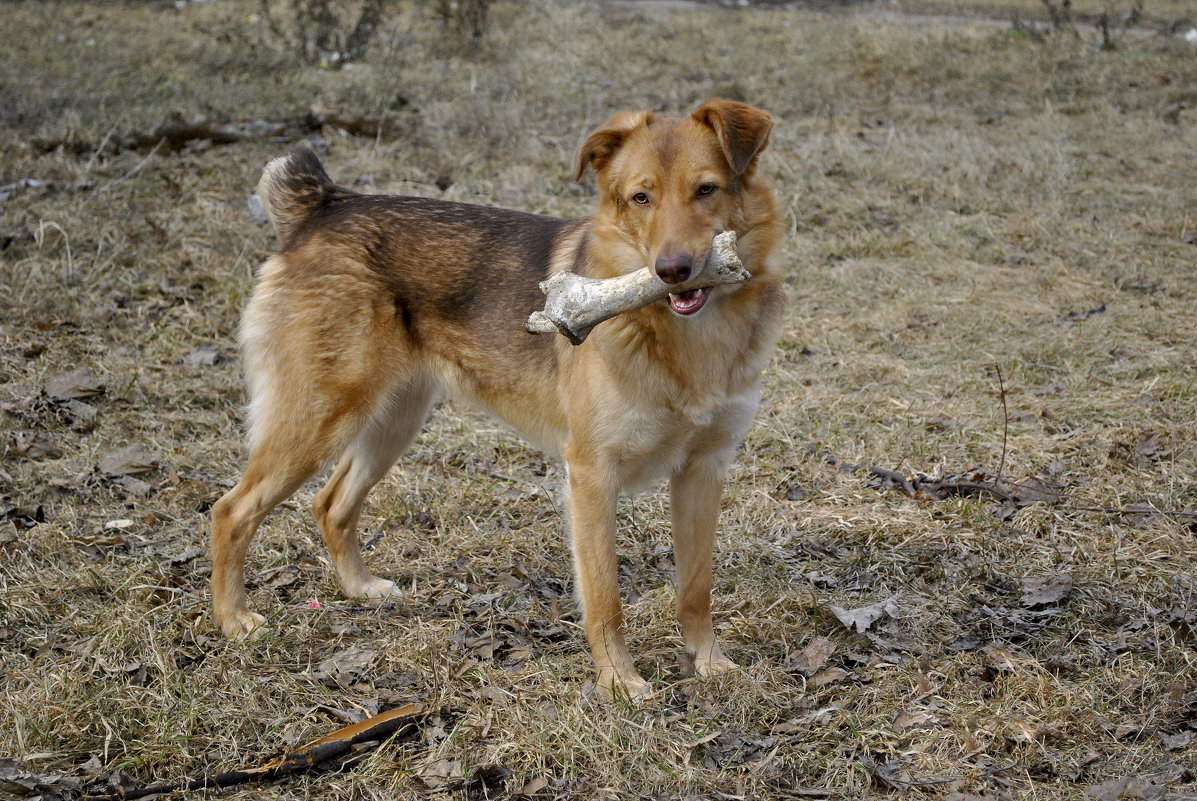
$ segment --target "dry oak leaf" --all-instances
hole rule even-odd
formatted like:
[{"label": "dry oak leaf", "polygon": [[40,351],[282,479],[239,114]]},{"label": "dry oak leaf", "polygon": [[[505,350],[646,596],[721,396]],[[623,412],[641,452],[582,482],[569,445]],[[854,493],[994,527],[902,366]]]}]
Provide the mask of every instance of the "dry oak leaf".
[{"label": "dry oak leaf", "polygon": [[1057,604],[1066,598],[1071,591],[1073,584],[1071,576],[1067,574],[1058,574],[1053,576],[1028,578],[1021,581],[1023,592],[1020,602],[1022,606],[1029,608],[1040,607]]},{"label": "dry oak leaf", "polygon": [[62,401],[92,397],[104,392],[104,385],[86,368],[79,368],[72,371],[53,375],[46,384],[46,394],[53,399]]},{"label": "dry oak leaf", "polygon": [[17,453],[26,458],[35,461],[60,458],[63,454],[62,449],[57,446],[51,436],[46,432],[19,432],[13,435],[13,446]]},{"label": "dry oak leaf", "polygon": [[375,660],[377,655],[375,651],[359,646],[353,646],[334,654],[320,663],[312,675],[325,684],[334,685],[338,684],[347,685],[370,669]]},{"label": "dry oak leaf", "polygon": [[880,603],[851,610],[847,610],[835,605],[828,605],[827,608],[845,628],[858,633],[863,633],[870,629],[876,622],[887,614],[893,617],[897,617],[896,596]]},{"label": "dry oak leaf", "polygon": [[443,759],[426,766],[420,770],[418,774],[422,782],[431,789],[437,789],[445,787],[450,784],[457,784],[464,779],[464,772],[462,762]]},{"label": "dry oak leaf", "polygon": [[802,651],[790,659],[788,667],[799,672],[808,677],[812,676],[820,671],[835,652],[838,646],[827,638],[817,637],[812,639]]},{"label": "dry oak leaf", "polygon": [[100,457],[99,466],[101,473],[107,476],[117,477],[145,473],[155,468],[155,461],[141,445],[133,444],[117,450],[107,452]]}]

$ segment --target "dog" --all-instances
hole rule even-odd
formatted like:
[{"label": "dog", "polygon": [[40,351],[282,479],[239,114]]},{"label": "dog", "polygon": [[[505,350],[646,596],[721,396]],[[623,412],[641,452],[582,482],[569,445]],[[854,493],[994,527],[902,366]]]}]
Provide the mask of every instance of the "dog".
[{"label": "dog", "polygon": [[[571,220],[425,198],[358,194],[333,183],[312,151],[302,147],[268,164],[257,188],[282,245],[263,265],[239,329],[248,391],[248,461],[244,475],[212,508],[213,616],[227,637],[255,636],[266,621],[247,607],[243,568],[250,541],[263,518],[323,467],[336,464],[312,507],[345,595],[378,599],[400,594],[394,583],[371,574],[361,556],[356,527],[366,494],[401,457],[441,395],[449,394],[486,408],[567,466],[569,528],[585,631],[602,690],[638,699],[652,695],[625,644],[617,571],[616,506],[619,495],[668,478],[678,588],[677,613],[689,662],[700,677],[735,668],[717,643],[711,619],[712,553],[725,474],[757,411],[762,372],[778,338],[785,301],[784,273],[776,258],[782,230],[771,191],[756,169],[773,127],[770,114],[746,104],[713,99],[686,117],[664,118],[647,111],[617,113],[582,142],[575,161],[575,181],[595,170],[598,202],[591,217]],[[689,290],[602,323],[576,348],[562,336],[526,334],[527,316],[544,305],[538,283],[560,269],[601,279],[651,266],[666,285],[683,282],[704,265],[714,233],[733,229],[749,282]]]}]

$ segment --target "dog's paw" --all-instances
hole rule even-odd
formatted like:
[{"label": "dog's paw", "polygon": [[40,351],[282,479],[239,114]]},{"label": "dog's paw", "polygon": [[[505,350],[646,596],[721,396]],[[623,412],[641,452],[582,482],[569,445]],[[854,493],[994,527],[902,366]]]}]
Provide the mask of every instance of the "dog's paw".
[{"label": "dog's paw", "polygon": [[346,592],[352,597],[358,597],[376,601],[381,601],[389,599],[402,597],[404,592],[392,581],[378,577],[372,577],[354,588],[357,592]]},{"label": "dog's paw", "polygon": [[691,648],[685,648],[679,660],[684,673],[702,678],[708,678],[737,669],[738,665],[723,655],[718,646],[701,651]]},{"label": "dog's paw", "polygon": [[639,675],[621,676],[612,671],[600,671],[596,686],[602,698],[607,701],[620,700],[626,700],[635,703],[640,703],[651,699],[654,695],[651,685]]},{"label": "dog's paw", "polygon": [[701,678],[707,678],[732,671],[738,668],[737,664],[720,653],[711,658],[705,660],[695,657],[695,674]]},{"label": "dog's paw", "polygon": [[255,640],[262,636],[267,630],[265,617],[247,610],[243,610],[233,614],[221,624],[221,628],[224,634],[228,639],[236,641],[248,641]]}]

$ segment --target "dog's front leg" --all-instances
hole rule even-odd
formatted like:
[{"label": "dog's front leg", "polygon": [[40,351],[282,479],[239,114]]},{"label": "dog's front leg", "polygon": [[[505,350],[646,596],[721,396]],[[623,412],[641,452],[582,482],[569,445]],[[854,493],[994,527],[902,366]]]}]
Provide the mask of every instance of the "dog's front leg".
[{"label": "dog's front leg", "polygon": [[695,673],[700,676],[708,676],[735,668],[736,664],[723,655],[714,633],[711,614],[712,558],[718,514],[727,465],[723,460],[708,457],[691,460],[671,481],[671,506],[676,570],[679,589],[677,616],[682,629],[686,658],[692,661]]},{"label": "dog's front leg", "polygon": [[569,513],[577,584],[584,611],[584,624],[590,649],[599,671],[598,686],[603,693],[625,694],[633,699],[647,698],[652,695],[651,687],[637,672],[624,638],[622,609],[619,594],[616,543],[616,507],[619,488],[612,471],[567,458],[569,482]]}]

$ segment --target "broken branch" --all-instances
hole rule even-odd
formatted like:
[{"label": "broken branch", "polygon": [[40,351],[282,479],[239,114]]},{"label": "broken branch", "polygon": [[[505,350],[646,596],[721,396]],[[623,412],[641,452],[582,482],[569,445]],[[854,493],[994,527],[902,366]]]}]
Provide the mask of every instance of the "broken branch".
[{"label": "broken branch", "polygon": [[130,801],[161,794],[227,787],[249,782],[271,780],[289,774],[318,767],[349,752],[355,746],[372,742],[376,744],[394,735],[409,733],[428,717],[427,708],[421,703],[412,703],[401,707],[383,712],[362,722],[340,729],[257,767],[235,770],[176,784],[160,785],[126,790],[117,788],[108,793],[90,794],[83,797],[87,801]]},{"label": "broken branch", "polygon": [[575,345],[581,344],[595,325],[616,315],[642,307],[665,298],[670,294],[722,284],[742,283],[751,277],[743,265],[736,250],[736,235],[734,231],[726,231],[715,236],[707,260],[697,273],[679,284],[665,284],[649,266],[635,272],[609,279],[588,278],[568,271],[558,272],[539,285],[546,296],[545,309],[529,316],[525,329],[532,333],[561,333]]}]

